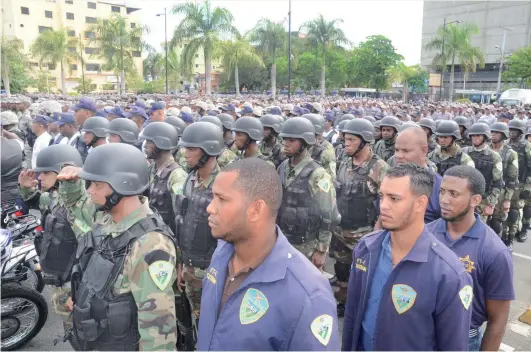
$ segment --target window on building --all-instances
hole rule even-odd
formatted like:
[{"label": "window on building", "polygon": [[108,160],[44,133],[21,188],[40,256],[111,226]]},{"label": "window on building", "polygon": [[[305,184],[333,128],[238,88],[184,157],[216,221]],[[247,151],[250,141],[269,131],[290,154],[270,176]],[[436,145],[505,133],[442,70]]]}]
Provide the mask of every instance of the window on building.
[{"label": "window on building", "polygon": [[87,2],[87,5],[89,9],[96,9],[96,3],[94,2]]},{"label": "window on building", "polygon": [[75,37],[76,35],[75,30],[68,30],[67,33],[68,36],[71,37]]},{"label": "window on building", "polygon": [[85,49],[85,53],[88,54],[93,54],[97,53],[98,49],[97,48],[93,48],[87,47]]},{"label": "window on building", "polygon": [[194,66],[197,68],[200,66],[197,64]]},{"label": "window on building", "polygon": [[92,91],[97,90],[97,84],[90,84],[90,88],[88,88]]},{"label": "window on building", "polygon": [[21,7],[21,14],[28,15],[29,15],[29,8],[27,7]]},{"label": "window on building", "polygon": [[77,64],[71,64],[70,67],[71,70],[73,71],[77,70]]},{"label": "window on building", "polygon": [[76,47],[68,47],[69,52],[74,53],[76,52]]},{"label": "window on building", "polygon": [[131,23],[130,26],[132,28],[136,28],[136,23]]},{"label": "window on building", "polygon": [[66,16],[66,18],[69,20],[74,20],[74,14],[72,13],[68,13],[67,11]]},{"label": "window on building", "polygon": [[100,69],[100,65],[98,64],[91,64],[87,63],[86,66],[86,70],[89,71],[99,71]]},{"label": "window on building", "polygon": [[53,16],[52,11],[45,11],[45,17],[48,18],[53,18]]},{"label": "window on building", "polygon": [[30,62],[30,66],[34,67],[38,67],[39,65],[39,63],[37,62]]},{"label": "window on building", "polygon": [[88,39],[94,39],[96,38],[95,33],[96,32],[86,31],[85,32],[85,38]]},{"label": "window on building", "polygon": [[65,0],[65,3],[68,4],[73,4],[73,0]]},{"label": "window on building", "polygon": [[135,57],[141,57],[141,52],[139,51],[132,51],[132,56]]},{"label": "window on building", "polygon": [[87,15],[86,19],[86,23],[96,23],[97,21],[98,20],[94,17],[88,17]]},{"label": "window on building", "polygon": [[50,63],[47,65],[50,70],[54,70],[56,69],[56,65],[52,63]]},{"label": "window on building", "polygon": [[43,26],[39,26],[38,29],[39,29],[39,33],[42,33],[47,30],[52,30],[52,28],[50,27]]},{"label": "window on building", "polygon": [[120,13],[120,7],[118,6],[111,6],[111,11],[113,12]]}]

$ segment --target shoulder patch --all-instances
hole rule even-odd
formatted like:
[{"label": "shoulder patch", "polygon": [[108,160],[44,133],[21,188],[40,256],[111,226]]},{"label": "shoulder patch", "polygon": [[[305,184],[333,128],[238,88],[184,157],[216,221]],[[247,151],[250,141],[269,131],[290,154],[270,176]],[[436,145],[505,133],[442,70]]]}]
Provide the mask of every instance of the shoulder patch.
[{"label": "shoulder patch", "polygon": [[249,288],[245,294],[242,300],[239,313],[240,323],[243,325],[251,324],[259,320],[267,311],[269,307],[268,299],[261,291],[254,288]]},{"label": "shoulder patch", "polygon": [[416,298],[417,294],[415,290],[411,287],[407,285],[401,284],[395,284],[392,288],[392,300],[395,308],[398,314],[402,314],[408,311],[414,305]]},{"label": "shoulder patch", "polygon": [[318,181],[317,185],[319,189],[320,189],[324,192],[327,193],[329,192],[331,187],[331,183],[327,176],[322,178],[322,179]]},{"label": "shoulder patch", "polygon": [[148,269],[151,278],[156,286],[163,292],[171,281],[172,276],[174,267],[171,263],[167,261],[159,260],[150,265]]},{"label": "shoulder patch", "polygon": [[327,314],[323,314],[325,315],[321,315],[314,319],[310,326],[311,331],[314,336],[322,345],[327,346],[331,338],[333,331],[333,317]]},{"label": "shoulder patch", "polygon": [[473,298],[473,290],[471,286],[469,285],[465,285],[459,292],[459,297],[465,309],[468,310],[472,302]]}]

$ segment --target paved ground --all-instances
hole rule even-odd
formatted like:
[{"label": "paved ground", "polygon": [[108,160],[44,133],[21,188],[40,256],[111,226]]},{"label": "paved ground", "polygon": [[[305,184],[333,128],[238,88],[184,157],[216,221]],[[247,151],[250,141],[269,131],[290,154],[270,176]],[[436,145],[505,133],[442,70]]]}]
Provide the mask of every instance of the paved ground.
[{"label": "paved ground", "polygon": [[[525,324],[518,321],[518,317],[531,306],[531,241],[521,244],[519,243],[515,245],[514,260],[514,269],[515,274],[514,279],[517,299],[512,303],[509,321],[501,350],[506,352],[521,351],[527,351],[531,350],[531,326]],[[22,350],[31,351],[63,351],[70,350],[70,345],[67,343],[60,343],[54,346],[53,341],[62,334],[62,327],[60,318],[53,313],[50,308],[49,318],[46,325],[36,337],[25,346]],[[49,303],[50,295],[50,290],[46,288],[44,293]],[[331,269],[331,261],[327,266],[327,271]]]}]

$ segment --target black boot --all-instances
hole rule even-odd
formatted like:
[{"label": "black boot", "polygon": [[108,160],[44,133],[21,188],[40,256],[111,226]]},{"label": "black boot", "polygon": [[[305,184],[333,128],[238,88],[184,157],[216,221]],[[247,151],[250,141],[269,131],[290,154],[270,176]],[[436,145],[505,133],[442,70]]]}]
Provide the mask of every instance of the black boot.
[{"label": "black boot", "polygon": [[517,237],[517,241],[522,243],[526,241],[527,239],[527,234],[529,227],[529,225],[527,224],[523,224],[521,229],[518,233],[516,237]]}]

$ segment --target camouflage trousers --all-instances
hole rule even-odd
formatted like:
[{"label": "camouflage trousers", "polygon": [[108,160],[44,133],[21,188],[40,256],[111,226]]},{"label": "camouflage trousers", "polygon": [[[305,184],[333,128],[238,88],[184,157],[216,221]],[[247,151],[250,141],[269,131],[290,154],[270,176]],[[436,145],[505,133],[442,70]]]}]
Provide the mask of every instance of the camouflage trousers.
[{"label": "camouflage trousers", "polygon": [[315,251],[316,246],[317,248],[318,240],[316,239],[314,240],[300,244],[292,244],[293,246],[307,258],[311,261],[312,256]]},{"label": "camouflage trousers", "polygon": [[187,266],[183,266],[183,270],[182,277],[185,284],[185,291],[191,306],[191,309],[194,321],[198,321],[200,313],[200,308],[202,289],[202,281],[205,275],[205,270],[198,268]]},{"label": "camouflage trousers", "polygon": [[481,220],[486,223],[488,222],[489,216],[487,216],[483,215],[483,211],[487,205],[487,200],[484,198],[480,204],[478,205],[476,209],[479,215]]},{"label": "camouflage trousers", "polygon": [[[526,187],[530,185],[520,184],[518,188],[515,191],[511,200],[511,210],[515,210],[518,211],[517,216],[512,217],[512,221],[507,221],[508,231],[512,234],[516,234],[519,229],[519,224],[521,220],[523,226],[531,227],[531,198],[527,199],[520,199],[520,193],[524,191]],[[521,210],[523,214],[519,214]]]},{"label": "camouflage trousers", "polygon": [[69,316],[71,312],[67,308],[66,304],[71,295],[71,290],[70,283],[65,283],[62,287],[52,286],[51,289],[52,293],[51,298],[52,306],[55,313],[60,316],[65,318]]}]

